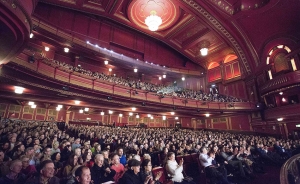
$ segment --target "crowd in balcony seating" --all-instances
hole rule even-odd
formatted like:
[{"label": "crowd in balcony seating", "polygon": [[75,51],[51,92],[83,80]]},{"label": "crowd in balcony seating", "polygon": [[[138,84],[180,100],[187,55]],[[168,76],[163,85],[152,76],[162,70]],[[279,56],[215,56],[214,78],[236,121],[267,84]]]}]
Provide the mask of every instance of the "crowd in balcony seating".
[{"label": "crowd in balcony seating", "polygon": [[[190,176],[195,169],[189,170],[184,165],[183,159],[177,160],[180,156],[184,156],[196,154],[199,160],[199,167],[205,168],[206,176],[210,178],[212,183],[230,183],[227,176],[231,174],[243,180],[250,180],[257,173],[264,172],[262,164],[271,164],[278,167],[288,158],[299,151],[300,144],[299,140],[290,140],[276,139],[272,137],[263,137],[252,135],[233,134],[224,132],[164,129],[145,129],[121,127],[72,125],[58,128],[58,124],[51,122],[42,122],[2,119],[0,133],[0,184],[21,183],[46,183],[51,184],[64,183],[91,183],[91,179],[96,184],[112,181],[122,184],[133,183],[150,183],[159,184],[162,173],[167,172],[174,183],[184,183],[183,170]],[[166,168],[157,173],[152,173],[152,167],[159,167]]]},{"label": "crowd in balcony seating", "polygon": [[[210,93],[206,93],[202,90],[197,91],[195,90],[183,88],[173,84],[168,86],[160,84],[152,84],[147,82],[143,82],[139,80],[136,80],[128,78],[124,78],[120,76],[111,75],[107,75],[103,73],[95,72],[90,71],[78,66],[73,66],[69,64],[55,60],[51,60],[52,64],[54,64],[64,68],[65,69],[83,74],[92,77],[105,81],[124,86],[133,88],[157,93],[157,95],[161,97],[168,96],[178,97],[188,99],[198,100],[212,102],[242,102],[244,101],[235,97],[227,96],[219,94],[218,91],[210,91]],[[46,60],[43,61],[47,62]]]}]

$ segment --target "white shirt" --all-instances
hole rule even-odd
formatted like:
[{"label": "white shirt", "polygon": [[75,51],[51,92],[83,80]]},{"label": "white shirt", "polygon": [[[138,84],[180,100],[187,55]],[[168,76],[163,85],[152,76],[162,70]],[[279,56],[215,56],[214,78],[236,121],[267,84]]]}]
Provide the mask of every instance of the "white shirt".
[{"label": "white shirt", "polygon": [[170,180],[177,182],[182,182],[182,181],[184,177],[182,173],[183,169],[183,166],[179,166],[177,162],[174,160],[175,161],[168,160],[166,166],[167,173],[173,178]]},{"label": "white shirt", "polygon": [[203,167],[207,167],[211,165],[212,165],[212,161],[213,159],[206,154],[201,153],[199,156],[199,161],[200,159],[201,164]]}]

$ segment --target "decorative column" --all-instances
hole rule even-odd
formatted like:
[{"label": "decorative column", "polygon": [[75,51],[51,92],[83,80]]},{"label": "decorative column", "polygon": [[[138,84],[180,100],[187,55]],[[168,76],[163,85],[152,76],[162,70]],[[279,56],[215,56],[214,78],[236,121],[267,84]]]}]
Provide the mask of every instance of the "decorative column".
[{"label": "decorative column", "polygon": [[66,109],[65,120],[66,125],[69,125],[70,115],[71,111],[68,110],[72,107],[70,106],[66,106],[65,109]]}]

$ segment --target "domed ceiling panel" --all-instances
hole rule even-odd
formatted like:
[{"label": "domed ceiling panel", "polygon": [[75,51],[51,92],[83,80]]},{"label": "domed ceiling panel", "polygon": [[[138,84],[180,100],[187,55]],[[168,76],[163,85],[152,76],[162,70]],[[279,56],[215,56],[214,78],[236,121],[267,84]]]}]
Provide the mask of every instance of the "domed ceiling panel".
[{"label": "domed ceiling panel", "polygon": [[127,11],[129,19],[134,23],[140,27],[144,29],[148,29],[147,25],[145,24],[145,20],[151,13],[151,12],[155,11],[156,15],[162,18],[162,23],[159,27],[159,30],[163,30],[168,28],[173,25],[177,20],[179,16],[180,12],[179,11],[179,7],[174,4],[171,0],[135,0],[137,1],[132,1],[129,6]]}]

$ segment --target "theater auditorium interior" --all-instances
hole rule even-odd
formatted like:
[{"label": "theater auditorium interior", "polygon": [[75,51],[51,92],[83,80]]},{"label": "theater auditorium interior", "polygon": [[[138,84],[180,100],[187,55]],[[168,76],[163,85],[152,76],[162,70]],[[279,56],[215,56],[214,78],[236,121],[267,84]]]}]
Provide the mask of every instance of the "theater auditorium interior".
[{"label": "theater auditorium interior", "polygon": [[[49,147],[54,151],[54,143],[58,144],[63,159],[64,146],[63,142],[73,146],[79,144],[82,151],[89,145],[94,154],[95,144],[111,154],[123,147],[127,160],[134,153],[145,161],[144,154],[150,154],[152,166],[161,166],[148,183],[166,183],[170,182],[179,183],[168,170],[169,157],[168,152],[175,151],[176,160],[180,167],[184,158],[183,171],[194,179],[189,183],[263,183],[271,181],[283,184],[297,182],[299,177],[298,164],[300,149],[299,135],[300,131],[300,0],[0,0],[0,116],[1,120],[0,141],[1,181],[15,181],[5,175],[1,164],[17,165],[35,144],[26,142],[29,139],[41,141],[41,155],[39,165],[45,167],[50,164],[41,162],[47,157],[45,150]],[[208,150],[208,155],[213,154],[215,158],[222,157],[222,147],[245,167],[249,166],[250,174],[245,176],[239,170],[237,166],[230,168],[225,164],[228,174],[216,182],[210,175],[220,171],[211,171],[201,162],[202,147]],[[115,183],[125,183],[126,176],[137,163],[136,159],[126,164],[123,179],[114,178]],[[93,175],[93,165],[89,165],[92,160],[98,164],[99,155],[92,155],[90,162],[82,162],[90,169],[92,180],[105,183]],[[59,173],[55,165],[55,176],[67,182],[65,173]],[[85,183],[84,179],[78,176],[74,183]],[[101,152],[113,167],[114,157],[108,158]],[[23,156],[18,145],[24,145]],[[240,162],[240,153],[245,156]],[[161,171],[164,177],[157,178]],[[6,156],[1,159],[1,151]],[[7,142],[10,148],[4,148]],[[166,163],[160,158],[167,158]],[[145,149],[148,145],[152,151]]]}]

